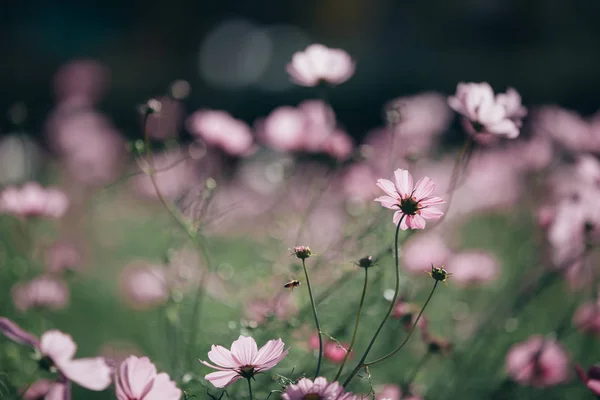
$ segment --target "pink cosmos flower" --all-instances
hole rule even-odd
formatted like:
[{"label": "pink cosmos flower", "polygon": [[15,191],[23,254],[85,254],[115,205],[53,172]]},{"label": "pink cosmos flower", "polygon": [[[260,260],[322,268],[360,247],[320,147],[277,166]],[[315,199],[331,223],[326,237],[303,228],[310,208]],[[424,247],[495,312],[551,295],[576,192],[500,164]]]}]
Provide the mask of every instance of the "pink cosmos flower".
[{"label": "pink cosmos flower", "polygon": [[254,320],[259,324],[263,323],[267,318],[273,316],[280,320],[284,320],[294,314],[298,311],[294,303],[294,297],[289,293],[280,292],[278,295],[270,299],[258,299],[249,301],[246,305],[246,313],[250,319]]},{"label": "pink cosmos flower", "polygon": [[8,187],[0,192],[0,213],[11,214],[23,218],[30,217],[61,218],[65,213],[69,205],[69,201],[66,195],[61,191],[55,188],[44,188],[36,182],[29,182],[24,184],[21,188],[14,187]]},{"label": "pink cosmos flower", "polygon": [[66,271],[74,271],[80,269],[82,260],[82,258],[79,252],[73,244],[66,242],[56,242],[47,249],[45,256],[45,265],[48,272],[57,274]]},{"label": "pink cosmos flower", "polygon": [[[413,303],[409,303],[403,300],[404,299],[399,299],[395,305],[392,314],[392,318],[400,319],[405,330],[410,331],[418,314],[421,310],[420,306]],[[422,332],[422,333],[426,331],[428,326],[427,317],[423,314],[420,318],[417,326]]]},{"label": "pink cosmos flower", "polygon": [[452,281],[457,282],[463,285],[481,284],[493,280],[498,277],[500,266],[498,260],[488,253],[481,251],[465,251],[451,256],[445,265],[445,269],[452,274]]},{"label": "pink cosmos flower", "polygon": [[303,400],[307,399],[314,400],[358,400],[359,397],[351,393],[344,393],[344,388],[337,382],[328,383],[325,377],[318,377],[313,381],[306,378],[302,378],[295,384],[288,385],[282,395],[282,400]]},{"label": "pink cosmos flower", "polygon": [[15,308],[23,312],[33,308],[44,308],[54,310],[58,310],[64,308],[68,304],[69,298],[69,292],[67,287],[63,281],[50,276],[43,275],[26,282],[18,283],[14,285],[11,292],[12,298]]},{"label": "pink cosmos flower", "polygon": [[493,90],[488,83],[459,83],[457,87],[456,95],[448,97],[448,105],[454,110],[465,117],[467,121],[471,123],[468,126],[470,133],[487,133],[492,135],[501,136],[514,139],[519,135],[519,129],[516,120],[520,125],[520,118],[516,117],[523,111],[520,107],[520,99],[515,98],[515,93],[512,92],[499,98],[495,97]]},{"label": "pink cosmos flower", "polygon": [[146,357],[139,358],[135,356],[129,356],[119,367],[118,374],[115,378],[116,395],[118,400],[180,400],[182,392],[170,378],[166,373],[158,373],[154,364]]},{"label": "pink cosmos flower", "polygon": [[423,400],[423,398],[419,396],[409,394],[404,396],[402,389],[398,385],[390,384],[385,384],[381,389],[377,390],[377,394],[375,398],[377,400]]},{"label": "pink cosmos flower", "polygon": [[438,266],[444,264],[451,255],[451,251],[446,244],[442,236],[434,232],[427,231],[422,233],[417,234],[410,237],[403,246],[401,257],[402,264],[407,271],[412,273],[421,274],[425,271],[430,271],[432,264]]},{"label": "pink cosmos flower", "polygon": [[600,336],[600,300],[595,302],[588,302],[583,304],[577,309],[573,318],[573,324],[577,327],[579,331],[584,333],[588,333]]},{"label": "pink cosmos flower", "polygon": [[46,379],[40,379],[32,384],[23,394],[23,400],[63,400],[66,398],[70,398],[66,393],[69,389],[66,383],[58,381],[50,381]]},{"label": "pink cosmos flower", "polygon": [[300,110],[294,107],[288,106],[283,106],[275,109],[265,118],[256,122],[256,128],[257,134],[261,141],[270,147],[276,150],[289,152],[300,151],[304,146],[304,135],[306,122],[304,113]]},{"label": "pink cosmos flower", "polygon": [[54,91],[59,102],[81,107],[86,106],[91,106],[100,100],[103,96],[108,86],[109,78],[109,72],[106,67],[93,60],[85,59],[80,59],[69,62],[61,67],[54,77]]},{"label": "pink cosmos flower", "polygon": [[524,385],[530,385],[536,387],[543,387],[556,385],[567,381],[569,377],[569,362],[567,354],[561,345],[554,341],[546,339],[541,336],[532,336],[527,341],[514,345],[509,351],[506,358],[506,373],[519,384]]},{"label": "pink cosmos flower", "polygon": [[600,365],[596,364],[588,369],[587,373],[583,369],[578,363],[575,367],[578,376],[581,381],[585,383],[589,390],[598,397],[600,397]]},{"label": "pink cosmos flower", "polygon": [[338,85],[348,80],[354,74],[355,68],[355,63],[346,51],[339,49],[332,49],[320,44],[312,44],[306,48],[304,52],[296,52],[292,57],[292,61],[287,65],[286,69],[292,81],[298,85],[311,87],[316,86],[322,82],[332,85]]},{"label": "pink cosmos flower", "polygon": [[125,267],[120,277],[120,288],[128,304],[135,309],[147,309],[163,304],[168,300],[169,294],[166,272],[164,267],[141,264],[142,263],[133,263]]},{"label": "pink cosmos flower", "polygon": [[438,220],[444,213],[438,209],[431,206],[445,203],[443,199],[432,195],[435,190],[435,183],[427,177],[423,177],[414,186],[412,176],[407,170],[397,169],[394,174],[395,176],[395,184],[388,180],[384,179],[378,179],[377,184],[387,195],[374,199],[381,203],[383,207],[396,210],[393,217],[393,222],[396,226],[400,222],[400,229],[404,230],[411,229],[424,229],[426,225],[425,219]]},{"label": "pink cosmos flower", "polygon": [[0,331],[11,340],[21,344],[29,345],[39,350],[43,358],[39,363],[50,370],[55,369],[64,378],[74,382],[85,388],[96,391],[105,390],[111,383],[111,370],[102,357],[91,358],[73,359],[77,346],[72,337],[57,330],[47,331],[38,339],[18,326],[7,318],[0,317]]},{"label": "pink cosmos flower", "polygon": [[574,152],[588,152],[597,153],[600,149],[600,112],[590,118],[584,118],[576,112],[564,109],[557,106],[543,106],[534,113],[532,127],[534,134],[551,139],[560,146]]},{"label": "pink cosmos flower", "polygon": [[343,347],[334,342],[330,341],[325,344],[323,353],[324,357],[333,363],[337,363],[338,364],[342,362],[347,352],[348,344]]},{"label": "pink cosmos flower", "polygon": [[210,110],[199,110],[192,114],[187,120],[188,130],[203,139],[207,144],[220,148],[230,155],[241,156],[249,154],[253,148],[253,139],[251,131],[246,123],[233,117],[228,113],[224,111]]},{"label": "pink cosmos flower", "polygon": [[504,107],[506,112],[506,116],[513,121],[519,129],[522,125],[522,119],[525,118],[528,112],[526,107],[523,106],[521,102],[521,97],[519,93],[513,88],[509,87],[505,93],[501,93],[496,96],[496,102]]},{"label": "pink cosmos flower", "polygon": [[218,388],[222,388],[242,378],[248,379],[259,373],[266,371],[272,368],[282,360],[288,353],[290,349],[284,350],[284,342],[280,339],[268,341],[264,346],[258,349],[255,341],[252,337],[248,337],[240,335],[238,339],[232,343],[230,350],[218,345],[213,345],[208,354],[209,359],[216,365],[200,360],[200,362],[209,367],[219,370],[218,372],[209,373],[205,378]]}]

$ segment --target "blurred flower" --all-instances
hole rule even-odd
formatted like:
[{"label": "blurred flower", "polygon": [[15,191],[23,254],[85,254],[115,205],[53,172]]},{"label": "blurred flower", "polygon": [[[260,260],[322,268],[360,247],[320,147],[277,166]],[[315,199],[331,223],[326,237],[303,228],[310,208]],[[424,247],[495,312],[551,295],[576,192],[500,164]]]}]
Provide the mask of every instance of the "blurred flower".
[{"label": "blurred flower", "polygon": [[509,351],[506,358],[506,372],[513,380],[522,385],[530,385],[536,387],[543,387],[556,385],[567,381],[569,377],[569,362],[567,354],[561,345],[553,340],[546,339],[541,336],[532,336],[527,341],[516,344]]},{"label": "blurred flower", "polygon": [[214,344],[208,354],[209,359],[216,365],[200,360],[200,362],[209,367],[220,371],[205,375],[205,379],[209,381],[217,388],[222,388],[242,378],[250,379],[255,375],[271,369],[283,359],[288,353],[289,349],[284,351],[284,342],[280,339],[274,340],[270,340],[259,350],[256,343],[253,338],[240,335],[238,339],[232,343],[231,350]]},{"label": "blurred flower", "polygon": [[375,398],[377,400],[423,400],[423,398],[419,396],[408,394],[403,395],[402,389],[397,385],[391,384],[387,384],[382,386],[379,390],[376,391],[377,394]]},{"label": "blurred flower", "polygon": [[347,349],[332,341],[329,341],[324,345],[323,356],[333,363],[341,363],[344,359],[347,352]]},{"label": "blurred flower", "polygon": [[588,302],[583,304],[577,309],[573,318],[573,323],[577,328],[580,332],[594,334],[600,336],[600,301],[598,300],[595,302]]},{"label": "blurred flower", "polygon": [[358,164],[352,164],[345,169],[341,179],[341,189],[346,196],[363,200],[370,199],[377,194],[378,190],[376,185],[372,183],[378,178],[376,176],[367,163],[360,163]]},{"label": "blurred flower", "polygon": [[182,392],[170,378],[166,373],[158,373],[154,364],[146,357],[139,358],[135,356],[130,356],[121,364],[118,370],[118,374],[115,378],[115,383],[116,395],[118,400],[180,400]]},{"label": "blurred flower", "polygon": [[291,62],[287,64],[286,69],[292,81],[297,84],[303,86],[316,86],[322,83],[327,83],[331,85],[338,85],[348,80],[354,74],[355,68],[355,63],[346,51],[339,49],[332,49],[320,44],[312,44],[303,51],[294,53]]},{"label": "blurred flower", "polygon": [[153,138],[162,140],[178,136],[184,116],[184,109],[182,103],[179,101],[167,96],[162,96],[153,100],[159,104],[160,104],[160,110],[151,113],[147,115],[144,129],[146,134]]},{"label": "blurred flower", "polygon": [[592,393],[598,397],[600,397],[600,365],[594,365],[588,369],[587,373],[583,369],[578,363],[575,367],[577,374],[581,381],[585,383],[587,387]]},{"label": "blurred flower", "polygon": [[304,260],[308,258],[313,254],[308,246],[295,246],[291,251],[293,255],[294,255],[298,258]]},{"label": "blurred flower", "polygon": [[[412,328],[419,313],[421,309],[417,304],[405,302],[403,299],[399,299],[395,305],[392,313],[392,317],[401,320],[402,323],[405,330],[410,331]],[[427,319],[423,313],[420,318],[417,327],[423,331],[423,333],[426,332],[428,323],[427,324]]]},{"label": "blurred flower", "polygon": [[96,391],[105,390],[111,383],[111,370],[106,364],[103,358],[91,358],[73,359],[77,346],[72,337],[57,330],[46,331],[39,340],[29,333],[23,330],[13,322],[0,316],[0,332],[15,342],[31,346],[40,351],[42,358],[39,362],[40,366],[49,370],[56,369],[62,377],[74,382],[85,388]]},{"label": "blurred flower", "polygon": [[138,356],[143,356],[142,352],[132,343],[126,341],[116,340],[111,340],[103,344],[98,353],[112,369],[115,369],[129,357],[133,355]]},{"label": "blurred flower", "polygon": [[337,130],[326,139],[323,146],[326,153],[327,153],[336,159],[340,161],[345,161],[351,156],[353,148],[353,142],[349,135],[341,130]]},{"label": "blurred flower", "polygon": [[21,282],[14,285],[11,292],[12,298],[15,308],[23,312],[33,308],[45,308],[53,310],[58,310],[64,308],[68,304],[69,298],[69,292],[67,287],[62,281],[50,276],[41,275],[28,282]]},{"label": "blurred flower", "polygon": [[480,134],[485,133],[493,135],[502,136],[513,139],[519,135],[519,129],[516,120],[520,125],[520,118],[517,117],[524,112],[520,104],[520,98],[513,97],[516,92],[511,92],[499,98],[494,96],[494,92],[488,83],[458,83],[457,88],[456,95],[448,97],[448,104],[452,109],[465,117],[469,121],[468,128],[469,133],[476,134]]},{"label": "blurred flower", "polygon": [[66,242],[56,242],[46,250],[45,261],[46,270],[50,273],[57,274],[67,271],[75,271],[81,268],[82,259],[80,254],[73,244]]},{"label": "blurred flower", "polygon": [[319,334],[313,334],[309,337],[308,344],[310,349],[315,350],[319,350],[320,346]]},{"label": "blurred flower", "polygon": [[240,120],[234,118],[228,113],[224,111],[210,110],[199,110],[189,116],[186,123],[189,131],[194,134],[197,135],[209,145],[220,148],[227,153],[234,156],[243,156],[249,154],[253,149],[253,139],[251,131],[247,124]]},{"label": "blurred flower", "polygon": [[344,388],[337,382],[328,383],[325,377],[318,377],[313,381],[307,378],[302,378],[295,384],[288,385],[282,395],[282,400],[302,400],[306,399],[317,400],[358,400],[359,397],[350,393],[344,393]]},{"label": "blurred flower", "polygon": [[246,313],[248,317],[259,324],[263,323],[269,317],[274,316],[280,320],[285,320],[298,311],[294,303],[294,298],[288,293],[281,292],[269,300],[265,299],[250,300],[245,303]]},{"label": "blurred flower", "polygon": [[122,272],[120,278],[120,287],[123,294],[129,305],[135,309],[148,309],[163,304],[168,300],[169,294],[166,272],[164,267],[133,263],[126,266]]},{"label": "blurred flower", "polygon": [[45,379],[40,379],[35,382],[23,393],[22,398],[25,400],[64,400],[67,389],[66,383],[57,381],[52,381]]},{"label": "blurred flower", "polygon": [[77,107],[91,106],[100,100],[106,91],[109,79],[109,72],[107,68],[94,60],[81,59],[72,61],[62,66],[56,74],[54,78],[54,88],[57,98],[60,103],[67,103],[71,106],[79,106]]},{"label": "blurred flower", "polygon": [[432,335],[425,329],[422,333],[422,337],[423,341],[427,346],[429,352],[435,354],[448,355],[452,350],[452,343],[446,339]]},{"label": "blurred flower", "polygon": [[424,271],[429,271],[432,265],[443,265],[450,256],[451,252],[446,245],[442,237],[436,233],[430,232],[424,232],[411,236],[402,247],[401,259],[403,265],[407,271],[414,273],[421,273]]},{"label": "blurred flower", "polygon": [[399,169],[395,171],[395,184],[388,180],[384,179],[378,179],[377,184],[387,195],[376,198],[375,200],[381,203],[383,207],[399,210],[394,213],[393,221],[396,226],[399,222],[401,230],[412,229],[424,229],[426,224],[425,219],[438,220],[443,214],[443,212],[431,206],[438,205],[444,203],[444,199],[432,195],[435,190],[435,183],[427,177],[423,177],[414,186],[412,175],[406,170]]},{"label": "blurred flower", "polygon": [[521,128],[522,124],[522,119],[526,117],[527,113],[527,108],[522,105],[521,101],[521,97],[517,91],[513,88],[509,87],[505,93],[501,93],[496,96],[496,102],[504,107],[507,117],[513,121],[518,128]]},{"label": "blurred flower", "polygon": [[289,106],[283,106],[275,109],[265,118],[255,123],[257,134],[261,141],[274,150],[290,152],[299,151],[304,148],[304,137],[306,122],[305,115],[300,109]]},{"label": "blurred flower", "polygon": [[445,265],[446,270],[452,274],[452,280],[460,284],[465,285],[480,284],[488,282],[497,278],[500,266],[497,259],[488,253],[481,251],[466,251],[455,254],[450,257]]},{"label": "blurred flower", "polygon": [[69,201],[66,195],[58,189],[52,188],[44,188],[36,182],[29,182],[24,184],[20,189],[11,185],[0,192],[0,213],[11,214],[22,218],[33,217],[60,218],[65,214],[69,205]]},{"label": "blurred flower", "polygon": [[534,114],[532,128],[535,135],[552,139],[562,147],[574,152],[593,152],[595,153],[600,151],[600,113],[587,120],[583,118],[575,112],[563,109],[557,106],[546,106],[541,108]]}]

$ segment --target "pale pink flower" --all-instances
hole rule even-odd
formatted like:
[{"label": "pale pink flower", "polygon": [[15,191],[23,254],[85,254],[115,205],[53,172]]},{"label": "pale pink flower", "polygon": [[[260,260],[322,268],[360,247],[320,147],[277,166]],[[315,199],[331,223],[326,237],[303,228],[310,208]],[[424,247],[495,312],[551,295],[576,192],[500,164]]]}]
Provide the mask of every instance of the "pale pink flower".
[{"label": "pale pink flower", "polygon": [[74,382],[85,388],[96,391],[105,390],[111,383],[111,370],[102,357],[91,358],[73,359],[77,346],[72,337],[57,330],[46,331],[39,340],[29,333],[23,330],[13,322],[0,316],[0,332],[15,342],[31,346],[39,350],[43,358],[41,363],[49,369],[54,367],[62,377]]},{"label": "pale pink flower", "polygon": [[58,310],[66,307],[69,301],[69,293],[68,288],[64,282],[51,276],[41,275],[27,282],[21,282],[14,285],[11,291],[12,298],[15,308],[23,312],[33,308],[38,309],[43,309]]},{"label": "pale pink flower", "polygon": [[600,300],[595,302],[588,302],[583,304],[577,309],[573,318],[573,323],[577,328],[580,332],[593,334],[600,336]]},{"label": "pale pink flower", "polygon": [[286,69],[292,81],[298,85],[311,87],[316,86],[321,83],[327,83],[331,85],[338,85],[348,80],[355,73],[355,63],[349,54],[343,50],[339,49],[332,49],[320,44],[312,44],[303,51],[294,53],[291,62],[287,65]]},{"label": "pale pink flower", "polygon": [[304,400],[308,399],[313,400],[358,400],[359,397],[351,393],[344,393],[344,388],[337,382],[328,383],[325,377],[318,377],[313,381],[307,378],[302,378],[295,384],[288,385],[282,395],[282,400]]},{"label": "pale pink flower", "polygon": [[325,344],[323,352],[323,356],[333,363],[337,363],[337,364],[341,363],[346,355],[347,351],[348,345],[342,344],[342,346],[332,341],[329,341]]},{"label": "pale pink flower", "polygon": [[578,376],[581,381],[585,383],[587,387],[592,393],[598,397],[600,397],[600,365],[597,364],[590,367],[586,373],[578,363],[575,367]]},{"label": "pale pink flower", "polygon": [[516,344],[509,351],[506,358],[506,373],[519,384],[537,387],[542,387],[551,386],[566,382],[569,378],[569,361],[567,353],[560,344],[553,340],[546,339],[541,336],[532,336],[527,341]]},{"label": "pale pink flower", "polygon": [[378,400],[423,400],[423,398],[419,396],[408,394],[404,394],[402,390],[398,385],[390,384],[385,384],[382,388],[378,390],[375,399]]},{"label": "pale pink flower", "polygon": [[522,105],[521,101],[521,97],[519,93],[513,88],[509,87],[505,93],[501,93],[496,96],[496,102],[504,107],[506,112],[506,116],[513,121],[518,128],[521,128],[522,124],[522,119],[527,116],[527,108]]},{"label": "pale pink flower", "polygon": [[341,181],[341,189],[346,196],[364,201],[365,200],[370,199],[377,194],[378,188],[373,183],[377,178],[375,174],[368,164],[364,163],[357,164],[352,164],[345,169]]},{"label": "pale pink flower", "polygon": [[428,231],[411,236],[402,247],[401,260],[402,264],[406,270],[412,273],[416,273],[421,274],[425,271],[430,271],[432,264],[438,266],[443,265],[450,256],[451,252],[444,240],[439,234]]},{"label": "pale pink flower", "polygon": [[545,106],[536,111],[533,118],[532,128],[535,135],[550,138],[562,147],[575,152],[596,152],[600,151],[600,118],[600,114],[597,114],[590,119],[585,119],[580,115],[573,111],[564,109],[557,106]]},{"label": "pale pink flower", "polygon": [[305,140],[304,135],[306,124],[305,114],[297,108],[289,106],[283,106],[275,109],[265,118],[256,122],[257,135],[263,143],[275,150],[289,152],[299,151],[303,149]]},{"label": "pale pink flower", "polygon": [[199,110],[192,114],[187,120],[187,126],[189,131],[198,136],[209,145],[220,148],[228,154],[236,156],[241,156],[248,155],[253,149],[253,137],[249,126],[244,122],[231,116],[230,114],[224,111],[210,110]]},{"label": "pale pink flower", "polygon": [[[399,299],[395,305],[392,311],[392,317],[400,320],[405,330],[409,331],[411,330],[418,315],[421,310],[420,306],[413,303],[409,303],[403,300],[404,299]],[[422,332],[422,333],[426,331],[428,326],[427,317],[423,314],[419,319],[417,326]]]},{"label": "pale pink flower", "polygon": [[327,153],[336,159],[340,161],[345,161],[351,156],[353,148],[353,142],[349,135],[345,132],[338,129],[336,129],[332,134],[327,137],[323,144],[323,147],[326,153]]},{"label": "pale pink flower", "polygon": [[182,392],[170,378],[166,373],[158,373],[154,364],[146,357],[139,358],[132,355],[122,362],[118,370],[118,374],[115,378],[116,395],[118,400],[180,400]]},{"label": "pale pink flower", "polygon": [[69,205],[69,201],[66,195],[58,189],[54,188],[44,188],[36,182],[28,182],[19,188],[12,186],[6,188],[0,192],[0,213],[11,214],[22,218],[31,217],[60,218],[65,214]]},{"label": "pale pink flower", "polygon": [[23,400],[65,400],[65,392],[69,390],[65,382],[55,381],[50,381],[46,379],[39,379],[30,386],[23,394]]},{"label": "pale pink flower", "polygon": [[145,134],[147,134],[151,137],[157,139],[166,139],[178,136],[184,117],[184,109],[181,102],[168,96],[162,96],[152,100],[160,105],[160,109],[141,118],[146,118],[145,125]]},{"label": "pale pink flower", "polygon": [[427,177],[422,177],[414,186],[412,176],[407,170],[397,169],[395,172],[395,184],[388,180],[384,179],[378,179],[377,184],[387,195],[375,199],[384,207],[398,211],[394,212],[393,222],[396,226],[400,222],[400,229],[404,230],[411,229],[424,229],[426,224],[426,219],[436,220],[440,218],[444,213],[433,206],[444,203],[444,199],[432,195],[435,190],[435,183]]},{"label": "pale pink flower", "polygon": [[[511,108],[515,106],[515,99],[511,96],[504,97],[499,100],[494,95],[493,88],[487,83],[458,83],[457,88],[456,95],[448,97],[448,104],[453,110],[462,115],[469,121],[470,133],[484,134],[485,133],[497,136],[501,136],[514,139],[519,135],[519,129],[514,120],[521,120],[515,116],[519,113]],[[510,108],[511,114],[509,114],[508,106],[512,107]]]},{"label": "pale pink flower", "polygon": [[271,369],[281,361],[288,353],[289,349],[284,350],[284,342],[280,339],[268,341],[264,346],[258,349],[255,341],[252,337],[248,337],[240,335],[238,339],[232,343],[230,350],[218,345],[212,345],[211,350],[208,354],[209,359],[216,365],[200,360],[200,362],[209,367],[219,370],[205,376],[205,379],[209,381],[217,388],[222,388],[242,378],[249,379],[255,375]]},{"label": "pale pink flower", "polygon": [[302,112],[305,118],[305,122],[304,141],[303,146],[306,151],[313,152],[320,152],[325,151],[325,143],[334,133],[336,125],[336,117],[334,111],[329,104],[321,100],[305,100],[298,105],[298,109]]},{"label": "pale pink flower", "polygon": [[476,251],[472,250],[458,253],[450,257],[444,266],[445,269],[452,274],[452,281],[464,285],[482,284],[496,279],[499,273],[500,267],[498,260],[490,254],[483,251]]},{"label": "pale pink flower", "polygon": [[165,303],[169,297],[169,291],[166,272],[164,267],[148,265],[144,265],[140,263],[133,263],[126,266],[120,277],[120,288],[128,304],[135,309],[148,309]]},{"label": "pale pink flower", "polygon": [[72,61],[62,66],[54,77],[54,88],[58,101],[62,103],[67,103],[72,106],[83,107],[93,105],[101,99],[106,91],[109,81],[109,72],[107,68],[94,60],[81,59]]},{"label": "pale pink flower", "polygon": [[56,274],[66,271],[75,271],[81,269],[82,258],[79,252],[72,243],[65,242],[56,242],[47,249],[45,256],[45,265],[48,272]]},{"label": "pale pink flower", "polygon": [[320,346],[320,344],[319,335],[315,333],[310,336],[308,342],[309,348],[313,350],[319,350]]},{"label": "pale pink flower", "polygon": [[294,297],[289,293],[284,293],[282,292],[271,299],[260,299],[252,300],[246,303],[246,313],[248,317],[259,324],[263,323],[268,318],[273,316],[280,320],[284,320],[295,314],[298,311],[294,303]]}]

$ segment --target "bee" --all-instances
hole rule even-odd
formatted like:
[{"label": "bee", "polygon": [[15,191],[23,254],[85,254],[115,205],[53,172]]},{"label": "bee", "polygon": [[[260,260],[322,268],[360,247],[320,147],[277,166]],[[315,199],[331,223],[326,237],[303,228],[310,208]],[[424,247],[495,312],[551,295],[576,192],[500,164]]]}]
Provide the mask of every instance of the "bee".
[{"label": "bee", "polygon": [[292,280],[288,282],[284,285],[284,287],[289,289],[292,291],[295,289],[293,288],[299,287],[301,284],[302,283],[298,280]]}]

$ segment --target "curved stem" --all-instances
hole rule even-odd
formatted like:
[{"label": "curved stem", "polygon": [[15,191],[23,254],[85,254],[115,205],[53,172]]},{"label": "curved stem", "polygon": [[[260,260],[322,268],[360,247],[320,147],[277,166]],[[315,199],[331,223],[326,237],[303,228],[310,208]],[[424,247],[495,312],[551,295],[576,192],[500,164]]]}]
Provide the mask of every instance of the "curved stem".
[{"label": "curved stem", "polygon": [[363,363],[367,366],[370,366],[383,361],[391,357],[399,351],[408,341],[412,335],[415,330],[422,315],[425,309],[429,303],[432,298],[435,291],[440,281],[436,280],[432,289],[427,299],[414,322],[410,331],[403,341],[392,351],[386,355],[379,358],[370,362]]},{"label": "curved stem", "polygon": [[399,270],[399,261],[398,240],[400,227],[405,215],[403,214],[396,227],[394,243],[395,253],[395,289],[393,298],[387,312],[372,338],[367,348],[354,369],[346,379],[343,384],[343,387],[346,387],[357,373],[365,366],[364,362],[382,329],[392,312],[395,306],[396,300],[397,299],[400,287]]},{"label": "curved stem", "polygon": [[315,378],[319,376],[322,360],[323,352],[323,348],[322,335],[319,322],[315,304],[308,274],[305,262],[305,259],[302,259],[302,263],[305,275],[307,285],[310,299],[312,307],[313,315],[315,320],[315,324],[318,332],[319,342],[319,350],[318,361],[316,370],[315,374]]},{"label": "curved stem", "polygon": [[251,383],[251,378],[247,378],[249,392],[249,396],[250,400],[254,399],[253,398],[252,388]]},{"label": "curved stem", "polygon": [[362,309],[366,293],[368,280],[368,268],[364,268],[365,274],[363,289],[356,318],[354,330],[351,341],[344,358],[334,379],[332,380],[337,381],[343,370],[345,364],[353,348],[356,338]]}]

